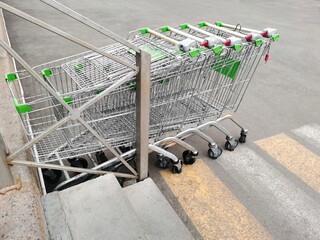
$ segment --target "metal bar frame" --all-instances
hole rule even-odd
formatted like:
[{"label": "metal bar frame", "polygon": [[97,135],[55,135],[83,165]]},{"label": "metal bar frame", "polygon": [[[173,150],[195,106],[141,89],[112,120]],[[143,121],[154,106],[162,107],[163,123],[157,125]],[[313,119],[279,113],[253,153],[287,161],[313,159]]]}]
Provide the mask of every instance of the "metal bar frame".
[{"label": "metal bar frame", "polygon": [[203,39],[200,38],[184,32],[179,30],[172,27],[167,28],[169,29],[169,31],[176,33],[180,35],[191,39],[196,41],[200,43],[203,42]]},{"label": "metal bar frame", "polygon": [[119,58],[112,55],[103,51],[98,48],[67,33],[42,21],[23,12],[4,3],[0,1],[0,8],[10,12],[15,15],[24,19],[45,29],[63,37],[84,47],[100,54],[115,61],[128,67],[136,71],[136,67]]},{"label": "metal bar frame", "polygon": [[6,162],[6,157],[8,153],[8,150],[5,144],[1,134],[0,135],[0,190],[4,188],[7,188],[14,185],[14,179],[10,169],[9,168],[8,164]]},{"label": "metal bar frame", "polygon": [[154,30],[150,29],[148,29],[148,33],[149,33],[159,38],[166,40],[168,42],[173,44],[174,45],[179,46],[180,42],[171,38],[168,37]]},{"label": "metal bar frame", "polygon": [[150,91],[151,59],[151,55],[141,50],[141,54],[137,54],[136,59],[137,64],[140,70],[138,74],[136,83],[137,87],[136,98],[136,137],[137,149],[136,153],[139,160],[138,162],[139,176],[139,180],[142,180],[148,177],[148,160],[149,130],[149,111],[150,105],[145,103],[150,103]]},{"label": "metal bar frame", "polygon": [[123,38],[100,25],[84,16],[77,12],[73,10],[54,0],[39,0],[42,2],[69,16],[83,24],[84,24],[91,28],[108,37],[122,44],[135,51],[136,52],[140,53],[140,49]]},{"label": "metal bar frame", "polygon": [[214,24],[213,24],[206,22],[206,25],[214,29],[219,30],[221,31],[237,37],[244,38],[245,38],[246,35],[245,35],[241,33],[237,32],[221,27],[217,26]]},{"label": "metal bar frame", "polygon": [[113,173],[116,177],[120,177],[137,179],[139,177],[130,174],[120,173],[106,171],[87,169],[74,167],[57,165],[56,164],[40,163],[23,160],[13,160],[8,163],[15,165],[25,166],[37,168],[43,168],[59,170],[68,171],[74,172],[85,173],[100,175]]},{"label": "metal bar frame", "polygon": [[[257,30],[249,28],[243,27],[240,25],[241,27],[238,28],[242,31],[256,33],[258,33],[258,34],[262,32],[262,31]],[[222,23],[222,27],[223,27],[235,30],[236,28],[237,30],[237,25],[234,25]]]},{"label": "metal bar frame", "polygon": [[68,110],[69,115],[56,123],[47,129],[41,134],[25,144],[24,146],[6,158],[6,163],[31,167],[42,168],[50,168],[68,171],[81,172],[96,174],[105,174],[111,172],[83,169],[57,165],[18,160],[13,159],[23,152],[27,150],[55,130],[70,120],[76,120],[90,132],[118,159],[130,170],[133,175],[129,174],[113,173],[119,177],[132,178],[138,178],[138,173],[112,148],[110,144],[91,127],[85,120],[80,117],[82,112],[100,100],[115,89],[136,75],[137,75],[137,97],[136,112],[137,122],[136,126],[137,156],[138,167],[140,174],[139,179],[142,180],[148,176],[148,164],[149,116],[150,94],[150,70],[151,58],[150,54],[137,48],[131,46],[132,44],[106,29],[59,3],[54,1],[55,6],[59,6],[59,10],[72,17],[103,34],[133,49],[137,52],[136,62],[137,66],[132,65],[91,45],[44,22],[1,2],[0,3],[0,8],[12,13],[26,20],[78,44],[128,67],[135,71],[125,76],[99,94],[77,109],[72,108],[30,67],[11,47],[0,39],[0,45],[34,77],[36,81],[40,83],[60,104]]}]

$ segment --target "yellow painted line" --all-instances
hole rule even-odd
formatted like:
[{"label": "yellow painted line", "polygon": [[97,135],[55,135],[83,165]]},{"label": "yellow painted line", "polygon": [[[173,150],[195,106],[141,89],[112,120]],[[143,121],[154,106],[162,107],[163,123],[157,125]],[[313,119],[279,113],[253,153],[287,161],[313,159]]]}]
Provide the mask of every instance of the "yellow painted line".
[{"label": "yellow painted line", "polygon": [[194,165],[184,165],[181,175],[173,174],[169,170],[164,170],[160,172],[163,178],[187,214],[198,231],[205,240],[218,239],[236,239],[247,240],[252,239],[256,240],[261,239],[272,239],[268,232],[260,225],[254,217],[236,198],[230,191],[202,160],[198,159]]},{"label": "yellow painted line", "polygon": [[315,190],[320,192],[320,157],[315,154],[294,140],[290,138],[284,134],[279,134],[274,136],[254,142],[271,156],[296,175]]}]

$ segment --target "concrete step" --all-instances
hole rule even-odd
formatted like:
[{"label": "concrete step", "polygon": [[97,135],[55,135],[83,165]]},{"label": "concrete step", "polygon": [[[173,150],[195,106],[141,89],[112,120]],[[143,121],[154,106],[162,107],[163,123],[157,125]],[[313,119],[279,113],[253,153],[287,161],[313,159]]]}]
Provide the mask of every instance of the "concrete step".
[{"label": "concrete step", "polygon": [[174,210],[158,188],[155,184],[152,179],[148,178],[138,183],[125,188],[124,187],[124,191],[140,220],[143,226],[146,231],[148,238],[154,240],[176,240],[181,239],[185,240],[194,239],[190,232],[178,216]]},{"label": "concrete step", "polygon": [[118,240],[129,240],[137,239],[141,240],[148,239],[145,234],[145,230],[142,225],[126,196],[123,190],[120,186],[114,175],[109,174],[59,192],[54,192],[43,196],[42,201],[45,213],[48,228],[51,239],[62,239],[66,240],[70,239],[101,240],[99,239]]}]

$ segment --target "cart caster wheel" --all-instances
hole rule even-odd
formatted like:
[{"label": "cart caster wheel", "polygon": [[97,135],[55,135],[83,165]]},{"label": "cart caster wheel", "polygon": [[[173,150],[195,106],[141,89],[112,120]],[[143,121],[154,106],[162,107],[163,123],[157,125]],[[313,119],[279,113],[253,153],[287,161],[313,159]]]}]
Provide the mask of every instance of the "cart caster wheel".
[{"label": "cart caster wheel", "polygon": [[214,149],[210,148],[208,149],[208,153],[209,157],[213,159],[217,159],[222,153],[222,149],[219,147],[215,148],[212,148]]},{"label": "cart caster wheel", "polygon": [[182,171],[182,167],[180,167],[173,165],[172,168],[172,173],[176,174],[176,173],[180,174]]},{"label": "cart caster wheel", "polygon": [[124,153],[131,150],[133,148],[131,146],[127,147],[129,146],[120,146],[119,148],[122,153]]},{"label": "cart caster wheel", "polygon": [[97,162],[98,162],[98,164],[104,163],[104,162],[108,161],[108,160],[104,152],[103,151],[99,151],[101,152],[98,152],[95,154]]},{"label": "cart caster wheel", "polygon": [[88,166],[88,163],[86,159],[82,158],[71,158],[73,159],[68,159],[69,162],[72,167],[85,168],[89,167]]},{"label": "cart caster wheel", "polygon": [[225,146],[226,149],[230,151],[234,151],[234,150],[237,146],[238,145],[238,141],[236,140],[234,140],[234,145],[232,145],[230,141],[226,141]]},{"label": "cart caster wheel", "polygon": [[191,152],[193,151],[187,150],[183,152],[183,163],[186,165],[191,165],[195,163],[196,159],[195,157],[194,159],[194,154]]},{"label": "cart caster wheel", "polygon": [[46,169],[42,169],[42,173],[45,181],[52,184],[57,183],[61,176],[62,176],[62,172],[59,170]]},{"label": "cart caster wheel", "polygon": [[241,133],[239,140],[240,143],[245,143],[246,141],[246,135],[242,134]]},{"label": "cart caster wheel", "polygon": [[161,158],[163,159],[158,159],[156,165],[157,167],[163,169],[167,169],[169,166],[171,159],[170,159],[166,157]]}]

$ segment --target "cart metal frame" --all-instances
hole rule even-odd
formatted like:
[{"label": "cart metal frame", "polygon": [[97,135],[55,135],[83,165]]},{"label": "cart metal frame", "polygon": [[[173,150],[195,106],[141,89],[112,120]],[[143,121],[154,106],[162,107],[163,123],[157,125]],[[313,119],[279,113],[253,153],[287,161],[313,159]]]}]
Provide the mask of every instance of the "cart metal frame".
[{"label": "cart metal frame", "polygon": [[[77,121],[92,134],[124,165],[130,170],[131,174],[117,173],[112,174],[121,177],[143,180],[148,176],[148,160],[149,146],[148,142],[149,128],[149,113],[150,71],[150,54],[138,48],[119,36],[90,20],[54,1],[46,1],[46,3],[58,6],[60,11],[65,11],[66,15],[71,16],[95,30],[131,48],[136,52],[136,65],[132,65],[85,42],[44,22],[29,15],[0,1],[0,8],[56,34],[75,43],[106,57],[133,70],[128,74],[115,83],[110,86],[101,93],[80,107],[76,109],[71,108],[24,60],[8,45],[4,42],[0,40],[0,46],[6,50],[17,62],[35,78],[37,82],[51,94],[57,102],[63,106],[70,114],[63,118],[44,132],[28,142],[18,150],[12,153],[6,157],[6,164],[13,165],[20,165],[29,167],[53,169],[94,174],[106,174],[110,172],[87,169],[82,169],[74,167],[62,166],[51,164],[40,163],[16,159],[19,155],[29,149],[45,137],[69,121]],[[137,91],[136,98],[136,136],[138,171],[132,168],[122,156],[82,118],[79,116],[82,112],[99,101],[105,96],[110,93],[116,88],[134,76],[137,76],[136,87]]]}]

